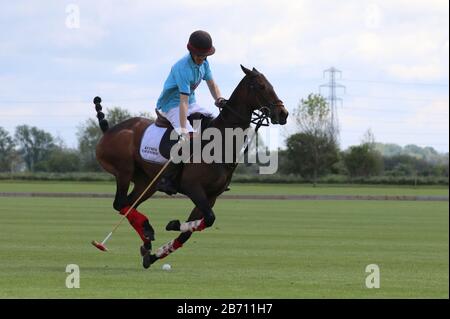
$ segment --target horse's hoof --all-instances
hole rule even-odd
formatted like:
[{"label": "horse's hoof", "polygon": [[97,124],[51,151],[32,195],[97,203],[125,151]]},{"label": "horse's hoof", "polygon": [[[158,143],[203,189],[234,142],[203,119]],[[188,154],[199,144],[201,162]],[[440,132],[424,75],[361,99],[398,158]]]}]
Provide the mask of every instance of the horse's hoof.
[{"label": "horse's hoof", "polygon": [[[151,255],[150,252],[147,252],[147,253],[143,255],[143,259],[142,264],[145,269],[147,269],[151,266],[152,262],[151,261],[151,257],[150,259]],[[142,253],[142,250],[141,251]]]},{"label": "horse's hoof", "polygon": [[171,221],[167,224],[166,229],[168,231],[180,231],[180,227],[181,225],[179,220],[173,220]]},{"label": "horse's hoof", "polygon": [[158,259],[155,255],[150,254],[150,251],[143,256],[143,267],[146,269],[148,269],[151,265],[152,264]]}]

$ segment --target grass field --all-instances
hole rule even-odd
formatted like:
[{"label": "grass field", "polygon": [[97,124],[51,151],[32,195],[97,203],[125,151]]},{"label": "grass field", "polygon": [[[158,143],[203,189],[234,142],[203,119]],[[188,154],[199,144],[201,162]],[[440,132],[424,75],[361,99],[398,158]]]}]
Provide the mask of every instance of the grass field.
[{"label": "grass field", "polygon": [[[316,187],[306,184],[244,184],[236,183],[231,185],[231,190],[225,194],[244,195],[255,194],[268,195],[266,194],[280,195],[300,195],[304,194],[309,195],[434,195],[449,196],[449,188],[442,186],[423,186],[415,187],[411,186],[357,185],[320,185]],[[38,181],[0,181],[0,192],[78,192],[109,193],[114,194],[115,190],[115,183],[111,182],[60,182]]]},{"label": "grass field", "polygon": [[[102,240],[118,220],[109,199],[0,198],[0,298],[449,298],[449,202],[367,201],[287,201],[219,200],[215,206],[216,222],[212,228],[194,235],[185,246],[147,270],[142,268],[138,250],[139,238],[126,222],[114,234],[108,243],[111,252],[103,253],[90,246],[90,240]],[[268,194],[277,194],[281,190],[295,194],[349,194],[387,194],[448,195],[448,188],[390,188],[374,187],[356,188],[322,187],[316,188],[291,185],[235,185],[232,192]],[[188,200],[174,200],[158,199],[145,202],[139,209],[148,215],[156,231],[155,248],[174,238],[176,233],[164,231],[165,223],[174,218],[185,219],[192,206]],[[0,191],[29,191],[112,192],[112,184],[72,183],[11,183],[1,182]],[[382,286],[378,289],[367,289],[365,267],[369,264],[377,264],[380,268]],[[66,264],[79,264],[81,274],[80,289],[66,289]],[[161,269],[162,263],[172,264],[172,270],[168,272]]]}]

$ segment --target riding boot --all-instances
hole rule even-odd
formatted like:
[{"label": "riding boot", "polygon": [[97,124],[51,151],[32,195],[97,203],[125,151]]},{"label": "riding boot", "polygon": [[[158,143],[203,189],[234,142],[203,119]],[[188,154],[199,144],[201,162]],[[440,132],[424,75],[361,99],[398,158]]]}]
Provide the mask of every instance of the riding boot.
[{"label": "riding boot", "polygon": [[182,162],[176,164],[172,162],[167,166],[167,167],[157,186],[157,190],[163,192],[167,193],[169,195],[173,195],[177,193],[178,187],[178,180],[179,174],[183,166]]},{"label": "riding boot", "polygon": [[[173,195],[177,193],[178,189],[180,176],[179,176],[183,166],[183,161],[179,162],[180,163],[175,163],[171,161],[165,170],[157,186],[157,190],[163,192],[167,193],[169,195]],[[180,136],[178,143],[180,146],[189,144],[191,150],[192,146],[192,139],[193,135],[191,131],[190,133],[186,135]],[[182,148],[179,149],[179,155],[181,155]]]}]

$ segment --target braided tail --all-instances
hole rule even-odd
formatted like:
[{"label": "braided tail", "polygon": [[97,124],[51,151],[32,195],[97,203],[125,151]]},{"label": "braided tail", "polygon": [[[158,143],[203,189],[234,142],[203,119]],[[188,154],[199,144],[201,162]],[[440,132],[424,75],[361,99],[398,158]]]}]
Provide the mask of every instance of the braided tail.
[{"label": "braided tail", "polygon": [[103,133],[107,131],[109,129],[109,125],[107,121],[103,112],[101,112],[102,110],[101,102],[101,98],[97,96],[97,97],[94,98],[93,103],[95,104],[95,108],[97,112],[97,116],[99,123],[99,125]]}]

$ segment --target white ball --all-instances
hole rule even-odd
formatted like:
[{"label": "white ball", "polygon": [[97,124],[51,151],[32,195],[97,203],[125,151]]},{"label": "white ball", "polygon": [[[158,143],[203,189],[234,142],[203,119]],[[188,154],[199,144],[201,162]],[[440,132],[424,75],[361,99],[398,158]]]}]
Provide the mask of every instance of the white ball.
[{"label": "white ball", "polygon": [[169,264],[164,264],[162,267],[162,269],[167,271],[170,270],[171,270],[171,265]]}]

